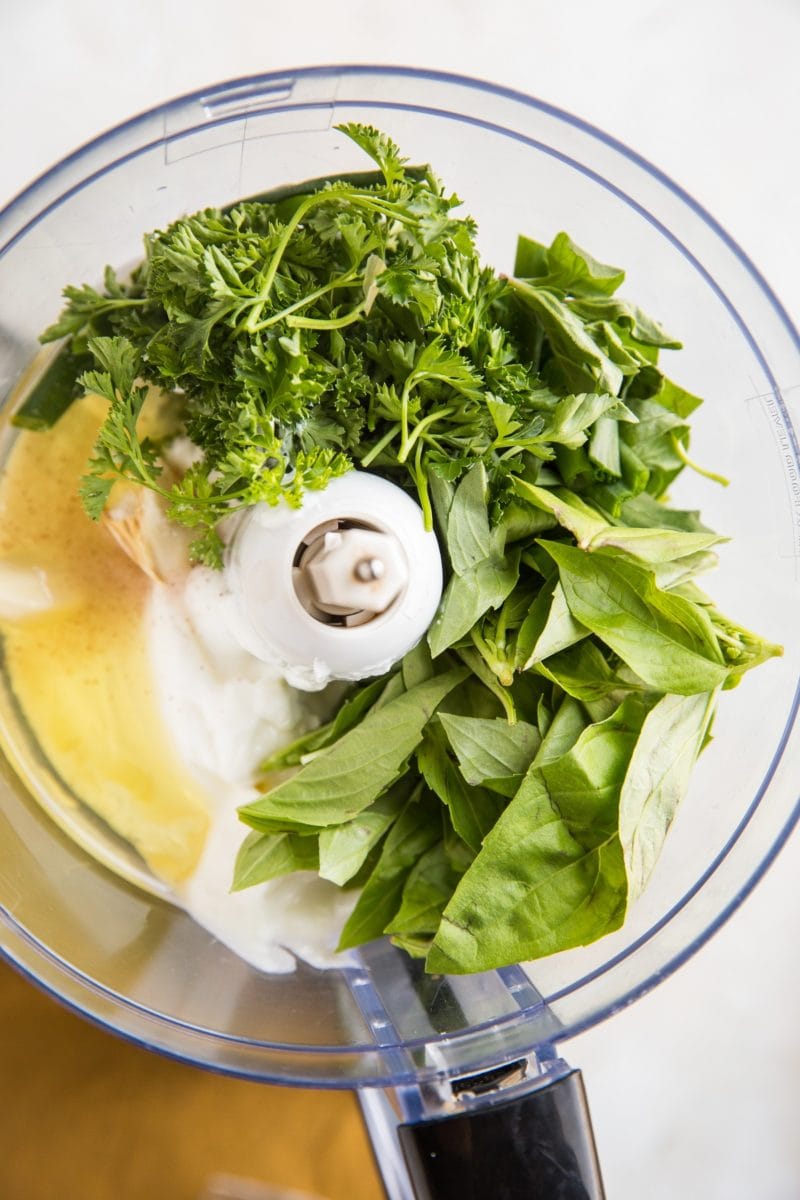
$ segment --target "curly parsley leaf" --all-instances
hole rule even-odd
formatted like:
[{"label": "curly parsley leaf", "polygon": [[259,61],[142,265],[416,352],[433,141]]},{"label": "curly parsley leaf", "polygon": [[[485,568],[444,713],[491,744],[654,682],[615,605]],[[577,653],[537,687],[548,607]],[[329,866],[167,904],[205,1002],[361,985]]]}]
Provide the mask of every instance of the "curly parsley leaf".
[{"label": "curly parsley leaf", "polygon": [[398,147],[389,136],[371,126],[366,126],[355,123],[345,123],[335,126],[338,130],[344,133],[372,158],[382,171],[387,185],[391,185],[404,177],[404,166],[408,160],[402,157]]}]

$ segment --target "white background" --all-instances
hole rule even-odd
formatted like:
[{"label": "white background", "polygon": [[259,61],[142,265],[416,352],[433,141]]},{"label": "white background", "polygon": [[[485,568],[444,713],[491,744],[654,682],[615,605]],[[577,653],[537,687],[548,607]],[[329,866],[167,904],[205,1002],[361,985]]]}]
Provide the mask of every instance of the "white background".
[{"label": "white background", "polygon": [[[108,0],[0,0],[2,155],[0,162],[0,205],[66,152],[126,117],[185,91],[243,74],[335,61],[397,63],[464,72],[520,89],[580,115],[633,147],[672,176],[715,215],[760,267],[796,320],[800,320],[800,6],[796,0],[551,0],[235,0],[144,0],[124,5]],[[703,952],[646,999],[565,1047],[572,1061],[585,1070],[610,1200],[796,1200],[800,1195],[800,1049],[798,937],[800,930],[800,840],[794,839],[754,896]]]}]

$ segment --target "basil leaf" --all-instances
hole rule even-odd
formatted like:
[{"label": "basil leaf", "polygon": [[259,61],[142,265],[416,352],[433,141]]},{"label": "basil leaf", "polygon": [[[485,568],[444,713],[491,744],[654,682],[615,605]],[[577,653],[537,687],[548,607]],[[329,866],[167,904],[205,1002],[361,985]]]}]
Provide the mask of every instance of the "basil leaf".
[{"label": "basil leaf", "polygon": [[503,718],[491,719],[467,717],[441,712],[439,719],[458,760],[461,773],[468,784],[487,784],[499,787],[507,781],[514,791],[519,778],[524,774],[538,750],[541,740],[538,730],[527,722],[519,722],[512,727]]},{"label": "basil leaf", "polygon": [[401,662],[401,673],[404,686],[407,691],[417,685],[426,681],[432,677],[434,672],[430,651],[423,638],[417,645],[407,652]]},{"label": "basil leaf", "polygon": [[517,664],[520,670],[529,670],[538,663],[588,637],[590,631],[575,619],[570,610],[561,583],[556,582],[548,605],[545,591],[539,594],[545,597],[546,615],[542,624],[538,601],[532,606],[530,614],[520,631],[517,647]]},{"label": "basil leaf", "polygon": [[458,877],[462,876],[476,856],[476,851],[470,848],[464,840],[457,834],[449,821],[445,820],[443,824],[443,845],[451,866]]},{"label": "basil leaf", "polygon": [[650,479],[650,471],[627,442],[621,440],[619,447],[622,480],[609,485],[605,492],[611,492],[615,486],[618,490],[619,503],[613,506],[613,515],[618,516],[622,504],[630,497],[637,497],[645,492]]},{"label": "basil leaf", "polygon": [[557,574],[553,574],[543,584],[534,598],[520,626],[515,643],[514,663],[516,670],[525,670],[530,663],[532,652],[546,625],[552,606],[554,588],[557,582]]},{"label": "basil leaf", "polygon": [[603,721],[591,724],[584,729],[569,750],[554,760],[540,763],[537,767],[571,832],[578,840],[590,845],[618,828],[618,814],[620,793],[631,757],[647,713],[647,706],[639,697],[629,696]]},{"label": "basil leaf", "polygon": [[265,822],[288,821],[322,827],[341,824],[351,819],[375,800],[405,770],[408,758],[420,740],[423,728],[443,699],[468,673],[462,668],[455,668],[418,685],[365,717],[363,721],[289,779],[256,801],[239,809],[240,819],[258,829]]},{"label": "basil leaf", "polygon": [[534,508],[529,504],[522,504],[513,499],[505,510],[499,523],[504,535],[504,542],[506,546],[514,542],[524,539],[529,540],[537,534],[554,527],[556,522],[548,513]]},{"label": "basil leaf", "polygon": [[548,658],[546,663],[540,662],[533,667],[537,673],[557,684],[569,696],[585,702],[595,701],[629,687],[610,667],[599,648],[591,641],[585,640]]},{"label": "basil leaf", "polygon": [[[727,617],[710,604],[699,588],[695,588],[697,595],[697,601],[712,622],[712,626],[719,635],[725,658],[729,667],[729,674],[723,686],[726,690],[739,685],[744,673],[772,657],[779,657],[783,655],[783,647],[766,641]],[[682,588],[687,590],[695,585],[685,583]]]},{"label": "basil leaf", "polygon": [[468,847],[477,854],[483,839],[492,827],[502,808],[502,802],[490,792],[478,786],[468,784],[461,772],[451,760],[442,728],[434,723],[426,729],[425,736],[417,752],[417,761],[420,771],[428,786],[447,807],[453,829]]},{"label": "basil leaf", "polygon": [[656,497],[661,496],[684,467],[684,462],[674,446],[677,440],[685,446],[688,442],[689,432],[686,421],[651,400],[631,401],[631,405],[639,419],[637,425],[626,425],[620,428],[620,437],[634,452],[639,462],[645,466],[649,473],[647,492]]},{"label": "basil leaf", "polygon": [[590,323],[597,321],[610,322],[625,329],[635,341],[660,348],[681,349],[681,342],[672,337],[656,322],[635,305],[618,297],[610,298],[593,298],[572,299],[569,303],[570,308],[584,320]]},{"label": "basil leaf", "polygon": [[559,758],[571,749],[587,726],[587,720],[583,706],[570,696],[565,696],[554,715],[544,735],[539,749],[533,761],[533,765],[539,768]]},{"label": "basil leaf", "polygon": [[400,908],[405,882],[415,864],[441,836],[441,821],[435,808],[424,800],[410,799],[385,839],[379,858],[341,934],[338,949],[343,950],[381,936]]},{"label": "basil leaf", "polygon": [[629,527],[662,528],[692,532],[709,533],[714,532],[700,520],[698,511],[673,509],[652,497],[649,493],[644,492],[627,500],[621,506],[620,519],[622,524]]},{"label": "basil leaf", "polygon": [[395,934],[390,938],[393,945],[405,951],[412,959],[424,959],[428,954],[433,938],[429,935]]},{"label": "basil leaf", "polygon": [[[487,663],[477,650],[467,646],[456,649],[456,653],[459,658],[483,685],[495,696],[502,708],[507,721],[511,725],[517,724],[518,716],[515,698],[509,687],[500,681],[499,677]],[[513,676],[513,671],[509,667],[509,674]],[[513,682],[513,678],[509,680],[509,685]]]},{"label": "basil leaf", "polygon": [[465,575],[476,565],[492,556],[494,548],[489,523],[487,504],[487,485],[486,472],[482,463],[476,463],[466,474],[455,491],[447,522],[447,549],[453,569],[457,575]]},{"label": "basil leaf", "polygon": [[586,389],[618,395],[624,378],[621,370],[600,348],[587,331],[582,321],[570,311],[569,307],[549,291],[518,279],[511,279],[509,283],[522,305],[531,311],[543,329],[558,360],[572,369],[572,380],[584,382]]},{"label": "basil leaf", "polygon": [[428,484],[434,511],[439,528],[446,533],[449,514],[453,502],[455,490],[452,483],[448,482],[439,472],[435,466],[428,473]]},{"label": "basil leaf", "polygon": [[586,548],[592,551],[603,548],[621,551],[626,554],[634,556],[650,564],[670,563],[705,550],[729,539],[712,533],[686,532],[664,529],[650,529],[644,528],[626,529],[611,525],[605,532],[596,535]]},{"label": "basil leaf", "polygon": [[630,529],[608,524],[601,515],[578,496],[564,488],[546,489],[514,477],[513,484],[516,493],[536,506],[551,513],[562,526],[572,533],[581,549],[593,550],[608,547],[618,549],[652,563],[664,562],[700,551],[727,540],[711,531],[689,531],[657,527],[653,528],[639,527]]},{"label": "basil leaf", "polygon": [[634,698],[625,701],[608,721],[585,728],[569,752],[540,768],[533,765],[484,843],[483,848],[458,884],[444,912],[426,963],[428,971],[463,973],[484,970],[589,943],[621,926],[627,907],[627,881],[622,850],[617,831],[620,789],[646,709]]},{"label": "basil leaf", "polygon": [[516,477],[512,477],[512,484],[516,493],[531,504],[548,512],[565,528],[573,535],[580,546],[584,547],[589,545],[594,537],[605,532],[609,527],[603,516],[593,509],[578,496],[563,488],[550,489],[538,486]]},{"label": "basil leaf", "polygon": [[652,399],[678,416],[685,419],[702,404],[702,400],[665,377],[662,377],[661,386],[652,397]]},{"label": "basil leaf", "polygon": [[403,889],[400,909],[386,927],[385,933],[392,935],[417,936],[434,934],[438,928],[442,913],[460,878],[450,864],[443,842],[439,842],[422,855],[409,874]]},{"label": "basil leaf", "polygon": [[305,756],[327,747],[356,725],[382,694],[387,686],[385,677],[380,677],[359,688],[345,699],[339,708],[334,719],[316,730],[311,731],[270,755],[260,766],[260,772],[267,773],[300,764]]},{"label": "basil leaf", "polygon": [[393,823],[408,798],[408,787],[406,777],[349,822],[322,830],[319,835],[319,875],[341,886],[353,878],[362,867],[370,853]]},{"label": "basil leaf", "polygon": [[612,361],[618,365],[624,376],[632,382],[638,385],[645,370],[645,363],[650,366],[642,352],[645,347],[629,338],[627,340],[623,338],[621,329],[606,321],[589,321],[586,328],[596,342]]},{"label": "basil leaf", "polygon": [[[553,712],[551,707],[544,695],[540,695],[537,702],[536,723],[543,740],[545,739],[553,721]],[[541,746],[537,756],[541,753]]]},{"label": "basil leaf", "polygon": [[579,247],[565,232],[559,232],[549,248],[525,236],[518,237],[514,274],[526,278],[536,278],[537,283],[579,296],[609,295],[615,291],[625,279],[625,271],[601,263]]},{"label": "basil leaf", "polygon": [[[402,670],[396,672],[390,676],[378,698],[373,705],[372,711],[377,712],[387,704],[404,694],[406,690]],[[383,680],[387,679],[384,675]]]},{"label": "basil leaf", "polygon": [[253,830],[245,839],[240,848],[235,863],[232,891],[236,892],[292,872],[305,870],[318,871],[320,861],[317,836],[300,836],[294,833],[263,834]]},{"label": "basil leaf", "polygon": [[630,561],[599,552],[590,555],[576,548],[553,542],[541,542],[542,546],[557,563],[567,602],[574,617],[594,633],[629,665],[636,674],[659,691],[686,694],[713,690],[724,681],[727,671],[709,618],[701,608],[674,593],[660,590],[651,571]]},{"label": "basil leaf", "polygon": [[[718,565],[718,556],[713,552],[705,551],[683,557],[675,561],[654,565],[653,570],[657,585],[664,590],[680,590],[686,587],[695,577],[712,569]],[[695,601],[700,602],[699,597],[686,597]]]},{"label": "basil leaf", "polygon": [[448,584],[438,611],[428,631],[428,642],[434,658],[463,638],[488,610],[498,608],[512,591],[519,578],[520,549],[516,547],[503,557],[486,559],[479,563],[465,576],[453,575]]},{"label": "basil leaf", "polygon": [[617,477],[621,476],[621,467],[618,425],[617,421],[606,415],[598,419],[593,428],[587,452],[590,459],[596,466],[607,473]]},{"label": "basil leaf", "polygon": [[660,853],[666,835],[688,786],[690,775],[701,749],[714,712],[717,692],[687,696],[665,695],[647,715],[630,761],[620,795],[619,831],[632,900],[641,894]]},{"label": "basil leaf", "polygon": [[621,926],[626,911],[627,885],[620,841],[612,830],[589,848],[573,837],[539,771],[531,771],[487,838],[480,854],[462,877],[446,907],[426,961],[427,971],[455,974],[476,972],[538,957],[592,941]]}]

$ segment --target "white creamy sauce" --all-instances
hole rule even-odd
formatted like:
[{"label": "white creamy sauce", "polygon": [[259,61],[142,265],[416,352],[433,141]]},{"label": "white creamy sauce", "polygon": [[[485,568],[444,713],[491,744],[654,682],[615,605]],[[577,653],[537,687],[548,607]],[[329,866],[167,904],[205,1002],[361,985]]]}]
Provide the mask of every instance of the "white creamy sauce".
[{"label": "white creamy sauce", "polygon": [[244,649],[235,635],[236,619],[222,573],[195,566],[183,583],[154,585],[149,605],[149,647],[163,721],[181,758],[208,796],[211,824],[201,859],[194,874],[176,890],[178,901],[195,920],[246,961],[267,972],[289,972],[295,967],[295,954],[316,967],[341,966],[346,957],[334,953],[342,927],[355,903],[357,892],[343,890],[304,871],[236,893],[229,892],[236,854],[247,831],[235,811],[259,795],[252,783],[259,761],[315,723],[312,697],[299,694],[287,685],[278,666],[258,659]]}]

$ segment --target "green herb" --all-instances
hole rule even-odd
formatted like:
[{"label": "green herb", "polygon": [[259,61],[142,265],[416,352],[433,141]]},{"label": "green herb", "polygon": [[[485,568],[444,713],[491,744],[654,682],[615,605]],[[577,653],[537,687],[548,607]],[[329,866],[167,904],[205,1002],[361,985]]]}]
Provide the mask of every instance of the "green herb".
[{"label": "green herb", "polygon": [[430,848],[418,859],[407,877],[402,893],[400,908],[392,918],[386,929],[396,942],[409,937],[414,940],[415,945],[427,950],[440,924],[443,911],[459,881],[459,874],[452,866],[445,844],[441,841]]},{"label": "green herb", "polygon": [[691,771],[702,748],[714,711],[714,693],[700,693],[686,697],[666,695],[647,714],[631,759],[621,792],[619,810],[619,833],[623,849],[631,898],[641,893],[652,871],[679,803],[686,791]]},{"label": "green herb", "polygon": [[643,565],[601,552],[590,555],[574,547],[553,542],[546,544],[547,551],[555,559],[570,610],[579,622],[594,633],[640,676],[658,690],[686,695],[712,690],[724,682],[728,669],[711,621],[701,607],[672,592],[659,590],[653,572]]},{"label": "green herb", "polygon": [[541,739],[537,729],[531,725],[521,722],[513,726],[501,718],[490,720],[443,713],[440,718],[444,730],[458,760],[462,775],[468,784],[484,784],[500,791],[513,793],[539,747]]},{"label": "green herb", "polygon": [[636,701],[626,701],[607,722],[587,727],[570,750],[546,765],[532,768],[486,840],[479,856],[459,882],[445,910],[428,959],[430,970],[455,972],[478,971],[584,944],[621,925],[627,905],[627,876],[618,830],[619,795],[643,717],[643,706]]},{"label": "green herb", "polygon": [[[504,551],[502,515],[512,503],[511,471],[534,480],[541,464],[571,455],[570,481],[593,483],[621,458],[620,497],[646,486],[655,496],[683,466],[689,432],[684,419],[695,400],[654,369],[655,347],[678,345],[627,302],[610,297],[625,275],[592,259],[561,233],[548,249],[522,239],[517,269],[530,278],[507,280],[479,263],[472,222],[451,213],[458,202],[428,170],[408,169],[390,138],[367,127],[341,127],[381,168],[378,178],[324,181],[274,200],[243,202],[226,211],[208,209],[146,237],[144,261],[124,283],[107,268],[104,289],[67,287],[67,307],[42,340],[69,339],[59,364],[59,402],[35,408],[42,425],[56,420],[71,398],[70,374],[94,360],[97,370],[83,370],[82,385],[107,397],[111,406],[81,491],[90,516],[100,516],[114,478],[124,477],[165,494],[172,518],[196,529],[195,556],[216,566],[221,562],[216,525],[230,511],[260,502],[300,504],[305,489],[319,489],[354,465],[375,469],[416,491],[430,526],[438,480],[471,477],[474,491],[484,490],[498,535],[489,546],[485,528],[469,531],[470,504],[458,504],[451,541],[455,579],[440,637],[441,649],[513,587],[514,563]],[[155,450],[136,433],[148,384],[169,396],[177,425],[203,450],[203,458],[176,484],[160,484]],[[621,368],[608,353],[609,331],[625,344],[628,364]],[[625,482],[625,453],[638,462],[635,488]],[[480,577],[469,590],[463,582],[474,565]]]},{"label": "green herb", "polygon": [[404,779],[386,792],[370,806],[348,822],[324,829],[319,833],[319,875],[341,886],[354,877],[365,863],[370,853],[393,823],[407,797],[408,788]]},{"label": "green herb", "polygon": [[[718,694],[779,650],[720,613],[695,582],[714,562],[719,537],[692,512],[669,508],[664,493],[687,466],[724,483],[691,460],[689,417],[702,401],[664,375],[658,355],[681,344],[619,292],[625,272],[598,261],[560,232],[549,246],[521,236],[511,279],[481,264],[473,224],[428,168],[408,167],[391,139],[374,129],[350,124],[339,128],[372,158],[380,173],[294,187],[277,196],[197,213],[147,237],[144,260],[126,283],[107,270],[104,289],[67,288],[65,310],[42,340],[66,339],[64,351],[17,419],[39,429],[57,420],[81,386],[106,397],[109,409],[81,489],[86,510],[99,518],[115,478],[129,479],[163,495],[171,518],[196,529],[195,558],[218,567],[223,559],[217,524],[232,511],[258,503],[300,505],[304,495],[354,467],[377,472],[415,494],[445,556],[446,588],[426,640],[386,676],[352,689],[328,724],[297,739],[263,764],[262,796],[240,812],[251,831],[237,860],[234,887],[246,887],[295,869],[312,869],[341,886],[364,886],[340,940],[343,948],[386,933],[433,971],[472,972],[584,944],[618,928],[649,876],[709,731]],[[152,386],[164,394],[176,428],[199,446],[203,458],[175,484],[161,479],[159,446],[139,437],[139,417]]]},{"label": "green herb", "polygon": [[444,698],[466,675],[466,669],[455,668],[420,684],[380,708],[370,710],[359,725],[347,732],[323,753],[316,756],[293,777],[266,794],[263,798],[239,809],[242,819],[255,828],[269,832],[288,821],[293,829],[335,826],[350,820],[380,797],[406,769],[409,757],[418,745],[424,728]]},{"label": "green herb", "polygon": [[344,949],[380,936],[402,907],[403,890],[409,876],[422,857],[441,836],[441,820],[437,807],[428,796],[412,796],[388,834],[379,858],[340,937],[339,948]]},{"label": "green herb", "polygon": [[232,890],[238,891],[283,875],[301,870],[319,871],[320,857],[316,839],[291,833],[280,833],[265,837],[253,833],[246,838],[241,847],[235,864],[235,881]]},{"label": "green herb", "polygon": [[456,835],[476,854],[479,850],[483,839],[493,826],[502,808],[502,804],[493,793],[468,781],[450,754],[447,737],[439,724],[433,723],[427,727],[425,735],[416,752],[417,765],[426,784],[448,808],[450,822]]},{"label": "green herb", "polygon": [[589,630],[578,622],[570,611],[563,588],[557,580],[544,585],[533,602],[516,638],[515,667],[519,670],[530,670],[538,663],[570,647],[589,635]]}]

